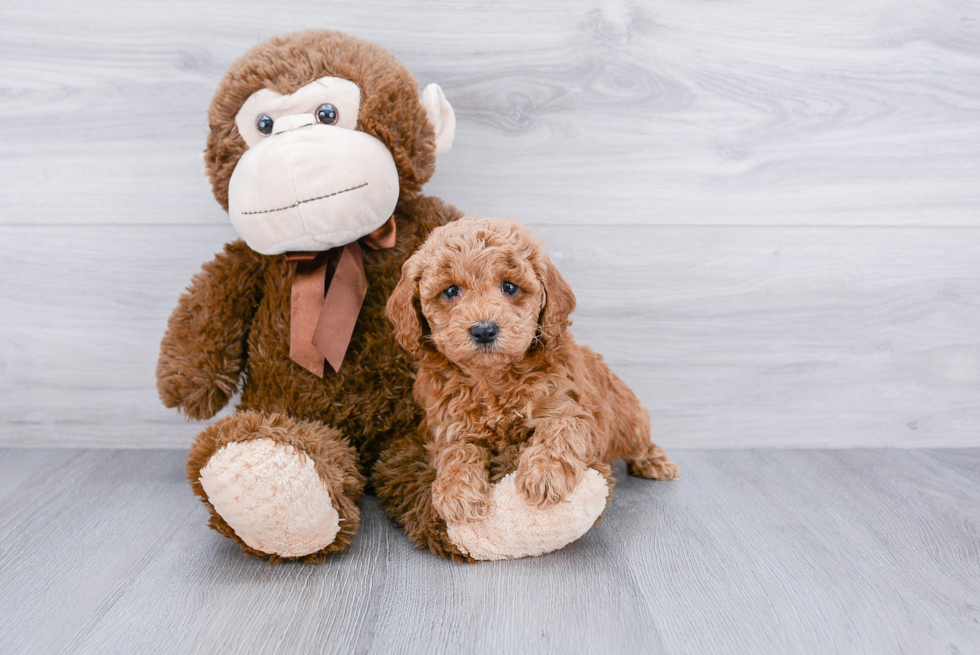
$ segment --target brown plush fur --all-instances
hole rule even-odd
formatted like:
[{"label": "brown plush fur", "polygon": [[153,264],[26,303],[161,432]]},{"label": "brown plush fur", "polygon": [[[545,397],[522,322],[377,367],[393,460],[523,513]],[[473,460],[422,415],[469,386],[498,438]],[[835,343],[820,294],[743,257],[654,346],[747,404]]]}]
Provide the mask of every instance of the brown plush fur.
[{"label": "brown plush fur", "polygon": [[[595,352],[575,343],[567,328],[576,297],[531,233],[519,224],[501,219],[467,218],[434,230],[422,247],[404,265],[402,278],[386,305],[400,344],[420,359],[414,394],[425,409],[429,431],[425,438],[434,511],[446,520],[463,521],[485,517],[489,504],[492,464],[517,455],[515,484],[529,501],[543,507],[563,501],[576,486],[589,466],[608,474],[610,461],[625,458],[632,475],[665,480],[676,479],[679,467],[650,439],[649,412]],[[490,345],[479,345],[470,334],[471,326],[488,321],[500,326],[496,340]],[[505,282],[518,286],[516,293],[506,293]],[[451,286],[455,295],[444,293]]]},{"label": "brown plush fur", "polygon": [[218,448],[230,441],[266,438],[301,449],[312,457],[340,515],[346,520],[336,543],[304,559],[314,560],[347,544],[356,526],[356,502],[365,484],[356,469],[368,474],[383,447],[418,430],[423,415],[411,395],[415,361],[395,342],[384,313],[385,303],[399,277],[402,264],[434,228],[459,218],[459,211],[436,198],[418,195],[434,169],[434,132],[419,101],[417,81],[393,56],[377,46],[335,32],[305,32],[271,40],[254,48],[232,66],[216,93],[209,114],[211,132],[205,158],[217,201],[227,208],[228,179],[246,147],[233,120],[245,98],[263,87],[287,94],[327,74],[357,82],[362,94],[357,128],[378,137],[392,152],[400,175],[401,193],[395,213],[397,244],[391,249],[364,252],[369,287],[340,373],[328,369],[321,380],[289,359],[290,291],[296,267],[282,256],[261,256],[239,241],[232,242],[193,279],[170,319],[162,344],[157,371],[158,390],[164,403],[195,419],[210,418],[226,404],[241,383],[240,413],[204,431],[194,443],[188,461],[188,476],[195,491],[212,512],[212,527],[236,540],[248,553],[278,559],[246,547],[214,511],[198,481],[199,471]]},{"label": "brown plush fur", "polygon": [[456,561],[476,561],[463,553],[448,539],[445,520],[436,511],[432,502],[432,485],[435,479],[435,471],[426,448],[428,430],[423,420],[416,430],[396,440],[381,455],[375,468],[373,480],[380,500],[389,516],[403,526],[410,541],[420,548],[427,548],[435,554]]}]

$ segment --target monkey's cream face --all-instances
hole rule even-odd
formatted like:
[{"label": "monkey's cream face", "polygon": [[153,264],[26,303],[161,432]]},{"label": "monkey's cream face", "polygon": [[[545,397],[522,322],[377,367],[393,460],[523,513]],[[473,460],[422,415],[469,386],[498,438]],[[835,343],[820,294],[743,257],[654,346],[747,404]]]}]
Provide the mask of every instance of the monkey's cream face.
[{"label": "monkey's cream face", "polygon": [[[248,148],[236,165],[229,182],[228,201],[230,218],[238,233],[252,249],[267,256],[292,251],[321,251],[350,243],[382,226],[393,213],[399,196],[399,176],[391,153],[379,139],[357,129],[361,90],[354,82],[338,77],[323,77],[286,96],[264,88],[251,95],[236,114],[235,123]],[[434,109],[453,114],[439,89]]]},{"label": "monkey's cream face", "polygon": [[436,348],[451,361],[465,369],[476,370],[509,364],[523,357],[530,347],[537,333],[538,319],[544,300],[544,290],[530,263],[508,245],[484,245],[476,249],[460,243],[453,247],[443,248],[429,261],[419,281],[419,300]]}]

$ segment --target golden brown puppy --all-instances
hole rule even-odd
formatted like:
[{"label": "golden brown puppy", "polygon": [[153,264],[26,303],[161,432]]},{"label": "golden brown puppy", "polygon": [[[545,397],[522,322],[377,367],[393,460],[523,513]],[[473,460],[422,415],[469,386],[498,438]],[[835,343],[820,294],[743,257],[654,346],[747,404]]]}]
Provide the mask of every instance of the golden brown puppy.
[{"label": "golden brown puppy", "polygon": [[632,475],[661,480],[677,479],[679,468],[651,439],[649,414],[629,388],[607,367],[600,355],[576,343],[567,329],[576,301],[572,291],[528,229],[509,220],[468,217],[436,229],[403,267],[402,277],[387,304],[387,314],[395,325],[397,341],[420,360],[413,393],[425,410],[429,433],[427,447],[436,476],[431,488],[433,508],[450,524],[485,519],[491,504],[491,470],[508,452],[516,466],[516,491],[538,508],[546,509],[568,498],[590,467],[608,471],[611,461],[624,458]]}]

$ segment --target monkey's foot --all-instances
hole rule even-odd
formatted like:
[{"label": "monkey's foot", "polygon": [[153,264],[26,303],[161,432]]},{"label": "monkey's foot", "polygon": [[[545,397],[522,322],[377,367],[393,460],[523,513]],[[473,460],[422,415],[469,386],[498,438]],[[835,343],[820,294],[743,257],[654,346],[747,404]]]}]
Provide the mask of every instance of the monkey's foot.
[{"label": "monkey's foot", "polygon": [[324,549],[334,541],[340,529],[340,515],[334,507],[326,485],[316,472],[314,461],[305,453],[267,438],[227,443],[210,457],[207,464],[200,472],[200,482],[213,508],[247,546],[262,553],[287,558],[301,557]]},{"label": "monkey's foot", "polygon": [[541,555],[561,548],[583,536],[594,524],[604,509],[609,490],[608,484],[601,474],[593,469],[588,469],[577,486],[564,501],[543,510],[529,504],[515,488],[513,472],[494,485],[489,515],[483,520],[447,524],[448,537],[462,552],[477,560],[499,560]]},{"label": "monkey's foot", "polygon": [[358,504],[365,482],[358,468],[357,453],[336,430],[315,421],[299,421],[284,415],[247,410],[221,420],[200,433],[191,448],[186,469],[192,488],[210,510],[210,527],[237,542],[245,552],[271,560],[301,558],[305,561],[317,561],[348,546],[358,526],[360,515]]}]

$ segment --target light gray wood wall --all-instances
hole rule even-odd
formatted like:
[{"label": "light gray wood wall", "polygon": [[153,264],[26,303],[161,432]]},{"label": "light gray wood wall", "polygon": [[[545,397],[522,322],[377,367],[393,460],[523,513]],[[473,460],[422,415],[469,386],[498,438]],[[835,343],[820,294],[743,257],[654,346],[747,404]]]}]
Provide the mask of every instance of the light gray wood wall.
[{"label": "light gray wood wall", "polygon": [[471,213],[510,216],[533,226],[580,297],[574,333],[601,352],[652,409],[658,440],[667,446],[935,446],[980,444],[980,4],[972,0],[877,0],[797,2],[787,0],[615,2],[572,0],[410,3],[405,0],[358,2],[68,2],[5,0],[0,15],[0,445],[186,446],[199,428],[158,404],[153,377],[158,342],[180,291],[198,267],[234,235],[203,177],[201,159],[209,98],[226,67],[249,47],[274,34],[308,28],[335,28],[380,43],[402,58],[422,83],[439,82],[458,112],[457,142],[426,189]]}]

